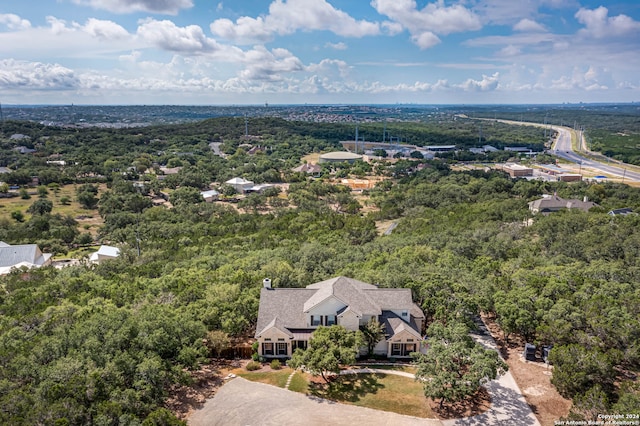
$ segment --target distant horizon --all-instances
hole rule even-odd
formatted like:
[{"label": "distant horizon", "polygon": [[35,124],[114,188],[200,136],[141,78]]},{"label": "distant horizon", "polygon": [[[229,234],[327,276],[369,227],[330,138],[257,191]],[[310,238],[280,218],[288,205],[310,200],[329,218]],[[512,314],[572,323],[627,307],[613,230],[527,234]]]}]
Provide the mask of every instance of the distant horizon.
[{"label": "distant horizon", "polygon": [[87,103],[57,104],[49,103],[35,104],[6,104],[0,102],[0,106],[4,108],[52,107],[97,107],[101,106],[118,107],[250,107],[263,108],[267,109],[271,107],[299,107],[346,106],[378,106],[393,107],[412,106],[437,107],[452,106],[450,107],[465,106],[475,107],[484,106],[568,106],[591,105],[640,105],[640,101],[616,102],[603,102],[573,102],[551,103],[281,103],[270,103],[267,105],[257,103],[253,104],[174,104],[170,103],[164,104],[107,104]]}]

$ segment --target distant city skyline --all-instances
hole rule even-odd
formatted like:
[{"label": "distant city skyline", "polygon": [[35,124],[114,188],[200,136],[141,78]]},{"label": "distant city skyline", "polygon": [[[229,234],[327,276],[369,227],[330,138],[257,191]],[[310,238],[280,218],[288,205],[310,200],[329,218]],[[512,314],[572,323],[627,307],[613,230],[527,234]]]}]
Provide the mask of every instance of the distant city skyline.
[{"label": "distant city skyline", "polygon": [[640,101],[640,4],[634,0],[472,0],[450,1],[382,0],[248,0],[222,1],[178,0],[32,0],[0,5],[0,102],[4,105],[52,104],[137,105],[383,104],[496,104],[623,103]]}]

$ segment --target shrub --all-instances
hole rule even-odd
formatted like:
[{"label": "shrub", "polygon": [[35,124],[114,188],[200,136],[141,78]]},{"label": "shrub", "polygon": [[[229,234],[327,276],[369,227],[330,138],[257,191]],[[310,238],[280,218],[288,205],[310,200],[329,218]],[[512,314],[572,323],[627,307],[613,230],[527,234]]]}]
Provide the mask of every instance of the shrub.
[{"label": "shrub", "polygon": [[280,361],[276,359],[275,359],[271,361],[270,365],[271,369],[276,370],[277,370],[281,369],[282,365]]},{"label": "shrub", "polygon": [[258,362],[254,361],[250,361],[245,367],[247,371],[253,371],[257,370],[261,368],[261,364]]}]

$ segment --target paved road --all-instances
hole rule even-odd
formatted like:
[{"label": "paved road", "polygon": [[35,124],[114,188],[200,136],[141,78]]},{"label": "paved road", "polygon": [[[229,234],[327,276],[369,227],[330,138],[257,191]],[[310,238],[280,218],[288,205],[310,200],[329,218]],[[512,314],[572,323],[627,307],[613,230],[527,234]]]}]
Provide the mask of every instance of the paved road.
[{"label": "paved road", "polygon": [[[610,177],[614,176],[618,178],[624,177],[624,182],[640,182],[640,173],[631,168],[626,164],[613,161],[605,163],[587,158],[574,151],[571,144],[571,129],[563,126],[551,126],[552,129],[557,131],[559,135],[557,139],[554,143],[550,153],[571,162],[597,170],[606,176]],[[495,121],[511,124],[540,127],[546,126],[540,123],[524,122],[500,119],[496,120],[490,119],[480,119],[478,120]],[[581,146],[584,150],[585,144],[584,138],[581,133]]]},{"label": "paved road", "polygon": [[214,397],[206,402],[203,408],[192,414],[188,420],[188,426],[275,426],[290,425],[323,426],[329,425],[344,426],[362,425],[381,426],[442,426],[439,420],[419,418],[338,403],[297,393],[261,383],[251,382],[241,378],[235,378],[219,389]]},{"label": "paved road", "polygon": [[554,126],[552,128],[560,133],[551,151],[551,153],[573,163],[580,164],[584,167],[589,167],[599,171],[606,176],[615,176],[620,178],[624,177],[624,181],[631,181],[640,182],[640,173],[616,163],[605,163],[596,161],[582,156],[573,150],[571,144],[571,136],[570,129],[564,127]]}]

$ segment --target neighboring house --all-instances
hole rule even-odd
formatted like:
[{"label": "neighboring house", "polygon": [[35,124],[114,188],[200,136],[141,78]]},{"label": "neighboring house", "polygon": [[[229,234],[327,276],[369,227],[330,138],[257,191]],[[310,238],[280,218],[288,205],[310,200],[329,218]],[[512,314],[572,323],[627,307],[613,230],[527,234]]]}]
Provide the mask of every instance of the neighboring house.
[{"label": "neighboring house", "polygon": [[254,186],[254,182],[245,179],[240,177],[235,177],[225,182],[225,184],[232,186],[236,191],[238,193],[243,193]]},{"label": "neighboring house", "polygon": [[0,167],[0,174],[9,173],[10,173],[13,171],[7,167]]},{"label": "neighboring house", "polygon": [[13,149],[21,154],[27,154],[36,152],[36,150],[34,149],[29,148],[25,146],[18,146],[13,148]]},{"label": "neighboring house", "polygon": [[309,339],[316,328],[322,326],[341,325],[350,330],[357,330],[372,318],[376,318],[385,327],[385,337],[375,346],[374,353],[391,357],[409,357],[410,353],[422,350],[421,343],[423,339],[421,333],[425,318],[423,312],[413,301],[410,288],[382,288],[353,279],[340,276],[335,278],[309,285],[305,288],[272,288],[270,280],[266,279],[261,292],[256,331],[255,336],[259,344],[258,355],[269,358],[288,358],[298,348],[306,349]]},{"label": "neighboring house", "polygon": [[105,260],[110,260],[119,257],[120,253],[120,249],[116,247],[104,245],[101,245],[98,251],[91,254],[90,259],[89,257],[90,262],[98,264],[102,263]]},{"label": "neighboring house", "polygon": [[589,201],[586,198],[582,201],[575,199],[564,199],[555,195],[551,196],[549,195],[539,199],[528,203],[531,211],[535,213],[547,214],[558,211],[562,209],[579,209],[586,212],[593,207],[597,206],[597,204]]},{"label": "neighboring house", "polygon": [[269,184],[263,183],[265,184],[260,184],[254,185],[248,188],[245,188],[245,192],[250,193],[263,193],[263,191],[267,189],[276,187],[277,186],[273,184]]},{"label": "neighboring house", "polygon": [[635,214],[631,208],[622,208],[618,209],[615,209],[608,212],[608,215],[615,216],[621,215],[626,216],[626,215]]},{"label": "neighboring house", "polygon": [[213,190],[201,191],[200,193],[204,200],[209,203],[218,200],[219,195],[220,195],[218,191],[211,189]]},{"label": "neighboring house", "polygon": [[51,264],[51,260],[52,254],[42,252],[36,244],[14,245],[10,245],[0,241],[0,275],[2,275],[10,273],[12,269],[24,266],[28,268],[46,266]]},{"label": "neighboring house", "polygon": [[304,173],[316,176],[320,175],[322,171],[322,167],[316,164],[309,163],[305,163],[293,169],[291,171]]}]

